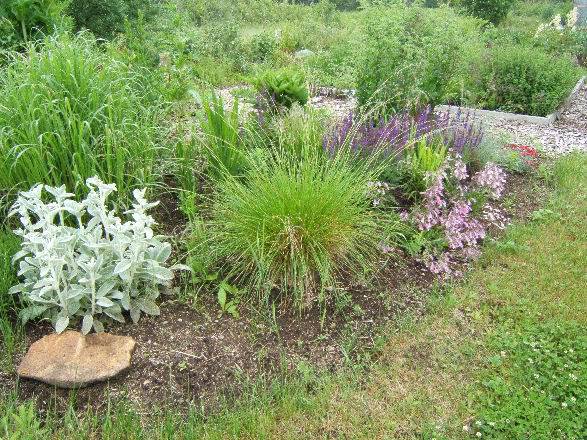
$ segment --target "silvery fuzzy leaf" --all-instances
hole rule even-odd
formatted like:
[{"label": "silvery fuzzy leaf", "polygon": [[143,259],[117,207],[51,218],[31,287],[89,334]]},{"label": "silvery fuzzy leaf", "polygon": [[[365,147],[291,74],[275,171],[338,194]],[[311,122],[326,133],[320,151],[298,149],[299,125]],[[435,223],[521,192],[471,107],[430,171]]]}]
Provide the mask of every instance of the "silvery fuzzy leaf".
[{"label": "silvery fuzzy leaf", "polygon": [[121,261],[116,265],[113,273],[116,275],[119,275],[124,273],[130,269],[132,265],[132,261],[128,259],[124,259]]},{"label": "silvery fuzzy leaf", "polygon": [[23,324],[26,324],[27,322],[40,316],[49,308],[45,305],[32,305],[23,309],[19,312],[19,316]]},{"label": "silvery fuzzy leaf", "polygon": [[124,291],[123,296],[121,299],[121,303],[122,307],[126,310],[130,310],[131,308],[131,304],[130,295],[127,293],[129,292],[125,292]]},{"label": "silvery fuzzy leaf", "polygon": [[20,251],[16,252],[12,258],[12,262],[13,264],[17,262],[17,261],[30,254],[30,251],[26,249],[21,249]]},{"label": "silvery fuzzy leaf", "polygon": [[110,295],[111,298],[113,299],[122,300],[124,296],[124,295],[121,291],[117,290],[114,290]]},{"label": "silvery fuzzy leaf", "polygon": [[112,307],[114,304],[111,300],[106,297],[102,297],[97,299],[96,304],[103,307]]},{"label": "silvery fuzzy leaf", "polygon": [[80,304],[78,300],[76,299],[71,299],[73,300],[69,300],[66,302],[67,306],[67,311],[69,316],[74,316],[78,312],[80,308]]},{"label": "silvery fuzzy leaf", "polygon": [[70,288],[67,293],[66,298],[67,299],[73,299],[78,298],[82,296],[87,295],[91,293],[91,290],[87,288],[84,288],[78,285],[77,285],[70,287]]},{"label": "silvery fuzzy leaf", "polygon": [[137,305],[139,306],[140,310],[149,315],[152,315],[157,316],[160,314],[160,310],[158,306],[153,301],[143,298],[142,298],[137,301]]},{"label": "silvery fuzzy leaf", "polygon": [[117,284],[117,280],[108,280],[102,284],[96,293],[96,297],[99,298],[103,297],[107,295],[114,289]]},{"label": "silvery fuzzy leaf", "polygon": [[87,335],[90,331],[92,328],[94,321],[93,317],[91,314],[87,314],[83,316],[82,324],[82,328],[81,330],[83,335]]},{"label": "silvery fuzzy leaf", "polygon": [[130,317],[134,324],[136,324],[139,322],[140,318],[140,308],[139,310],[138,306],[131,306],[130,309]]},{"label": "silvery fuzzy leaf", "polygon": [[146,269],[147,272],[151,275],[155,277],[159,280],[166,281],[171,281],[173,278],[173,273],[170,269],[160,266],[154,266]]},{"label": "silvery fuzzy leaf", "polygon": [[15,294],[24,292],[28,290],[28,286],[22,283],[21,283],[14,286],[13,286],[8,290],[8,294]]},{"label": "silvery fuzzy leaf", "polygon": [[66,187],[67,186],[63,185],[59,187],[57,187],[45,186],[45,190],[54,196],[55,199],[59,201],[60,200],[64,200],[70,198],[74,196],[74,194],[70,193],[67,192]]},{"label": "silvery fuzzy leaf", "polygon": [[102,323],[97,319],[94,319],[93,324],[94,331],[97,333],[103,333],[104,331],[104,327]]},{"label": "silvery fuzzy leaf", "polygon": [[55,323],[55,330],[57,334],[61,333],[68,327],[69,323],[69,317],[65,316],[60,316]]},{"label": "silvery fuzzy leaf", "polygon": [[172,250],[172,246],[168,243],[160,243],[159,245],[154,247],[152,252],[152,256],[151,258],[160,263],[164,263],[170,257]]},{"label": "silvery fuzzy leaf", "polygon": [[104,313],[111,318],[119,322],[124,323],[125,323],[125,320],[118,305],[114,305],[113,307],[108,308],[104,310]]},{"label": "silvery fuzzy leaf", "polygon": [[183,264],[176,264],[168,268],[173,271],[179,270],[182,271],[187,271],[192,272],[193,270],[191,267]]}]

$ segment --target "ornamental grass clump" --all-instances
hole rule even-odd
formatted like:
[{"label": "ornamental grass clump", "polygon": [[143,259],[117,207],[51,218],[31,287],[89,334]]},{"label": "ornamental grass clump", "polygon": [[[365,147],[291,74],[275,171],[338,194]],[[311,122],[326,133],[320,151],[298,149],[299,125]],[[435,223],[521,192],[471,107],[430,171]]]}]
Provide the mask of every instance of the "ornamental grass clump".
[{"label": "ornamental grass clump", "polygon": [[242,285],[247,285],[250,293],[257,292],[262,302],[268,303],[272,293],[280,293],[284,299],[293,298],[293,302],[301,309],[314,301],[323,302],[339,274],[360,276],[372,263],[378,244],[377,224],[370,209],[371,201],[367,193],[367,186],[378,172],[372,163],[357,163],[352,156],[341,153],[330,159],[316,153],[312,147],[301,158],[294,154],[280,154],[254,166],[244,180],[230,178],[223,181],[218,188],[218,197],[212,212],[212,219],[205,238],[194,250],[194,254],[209,250],[229,278]]},{"label": "ornamental grass clump", "polygon": [[65,185],[78,196],[84,196],[84,180],[97,174],[104,181],[116,183],[123,204],[130,202],[133,189],[150,185],[155,178],[153,168],[157,150],[156,143],[160,135],[156,125],[157,111],[145,82],[144,72],[139,72],[116,60],[99,47],[89,34],[82,34],[75,37],[62,36],[48,39],[42,44],[30,47],[27,55],[18,55],[9,66],[0,72],[0,190],[26,190],[39,182],[53,186]]},{"label": "ornamental grass clump", "polygon": [[102,332],[106,321],[126,322],[123,313],[128,312],[133,322],[137,323],[141,314],[158,315],[159,309],[155,302],[162,287],[168,286],[173,278],[173,270],[182,266],[167,268],[165,264],[171,254],[171,245],[155,235],[152,228],[156,221],[146,212],[158,204],[145,200],[145,190],[134,189],[132,208],[124,213],[129,219],[124,222],[109,205],[108,198],[116,189],[116,184],[104,184],[97,176],[86,180],[88,195],[78,203],[64,186],[54,187],[39,184],[26,192],[21,192],[9,215],[19,215],[21,227],[13,232],[22,239],[21,250],[14,255],[13,262],[18,264],[18,273],[21,283],[11,288],[9,292],[18,295],[26,306],[19,314],[24,322],[39,317],[50,320],[58,334],[81,318],[81,330],[85,335],[91,331]]}]

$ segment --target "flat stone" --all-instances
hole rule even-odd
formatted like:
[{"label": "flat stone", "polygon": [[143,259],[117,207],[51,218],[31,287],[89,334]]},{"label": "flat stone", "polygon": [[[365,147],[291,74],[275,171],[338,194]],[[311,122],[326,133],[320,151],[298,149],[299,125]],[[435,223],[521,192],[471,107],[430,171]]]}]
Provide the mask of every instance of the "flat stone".
[{"label": "flat stone", "polygon": [[36,380],[62,388],[78,388],[83,387],[112,378],[130,367],[132,353],[135,347],[135,341],[132,337],[110,335],[106,333],[92,334],[85,336],[78,332],[72,331],[67,331],[60,334],[50,334],[33,343],[16,371],[20,377]]}]

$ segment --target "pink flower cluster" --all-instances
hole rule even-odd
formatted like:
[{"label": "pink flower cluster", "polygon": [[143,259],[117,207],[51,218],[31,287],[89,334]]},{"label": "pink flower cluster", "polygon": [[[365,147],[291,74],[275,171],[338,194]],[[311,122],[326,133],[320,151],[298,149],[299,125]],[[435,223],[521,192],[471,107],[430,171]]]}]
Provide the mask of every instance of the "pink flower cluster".
[{"label": "pink flower cluster", "polygon": [[[423,203],[420,211],[415,214],[414,218],[416,225],[420,231],[427,231],[433,228],[440,228],[445,238],[447,247],[440,254],[436,252],[430,253],[423,259],[430,271],[441,276],[449,276],[457,273],[451,268],[454,261],[466,261],[476,258],[480,254],[478,242],[486,237],[486,224],[493,224],[501,228],[505,227],[507,219],[499,209],[487,203],[483,206],[481,214],[474,214],[471,200],[466,199],[470,190],[487,189],[490,197],[497,200],[501,197],[505,189],[506,175],[504,171],[492,162],[488,164],[471,178],[469,185],[465,182],[469,176],[465,163],[458,157],[451,157],[445,165],[433,178],[431,184],[423,194]],[[447,191],[446,183],[452,176],[457,190],[452,192]]]},{"label": "pink flower cluster", "polygon": [[417,215],[416,219],[419,229],[423,231],[428,230],[437,225],[441,222],[444,208],[446,207],[446,202],[444,198],[444,181],[446,177],[445,171],[441,170],[434,178],[431,186],[423,193],[424,201],[424,212]]},{"label": "pink flower cluster", "polygon": [[484,239],[486,234],[485,229],[481,222],[470,215],[472,210],[470,202],[464,200],[460,200],[454,203],[443,223],[445,234],[448,244],[449,249],[453,250],[476,246],[478,241]]},{"label": "pink flower cluster", "polygon": [[473,181],[478,185],[487,189],[491,197],[496,200],[501,197],[505,189],[506,179],[506,175],[502,168],[493,163],[488,163],[484,168],[473,177]]}]

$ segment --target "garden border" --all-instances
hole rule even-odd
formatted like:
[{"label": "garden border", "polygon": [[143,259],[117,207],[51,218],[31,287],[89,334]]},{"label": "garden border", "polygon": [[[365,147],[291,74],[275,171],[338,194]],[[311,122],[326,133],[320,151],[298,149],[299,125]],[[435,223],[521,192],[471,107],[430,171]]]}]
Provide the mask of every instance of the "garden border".
[{"label": "garden border", "polygon": [[497,120],[504,120],[530,123],[538,125],[551,125],[559,119],[565,109],[567,109],[570,103],[587,81],[587,75],[580,78],[570,94],[554,112],[544,117],[496,111],[449,105],[438,105],[434,109],[441,112],[448,112],[452,114],[465,111],[487,118]]}]

